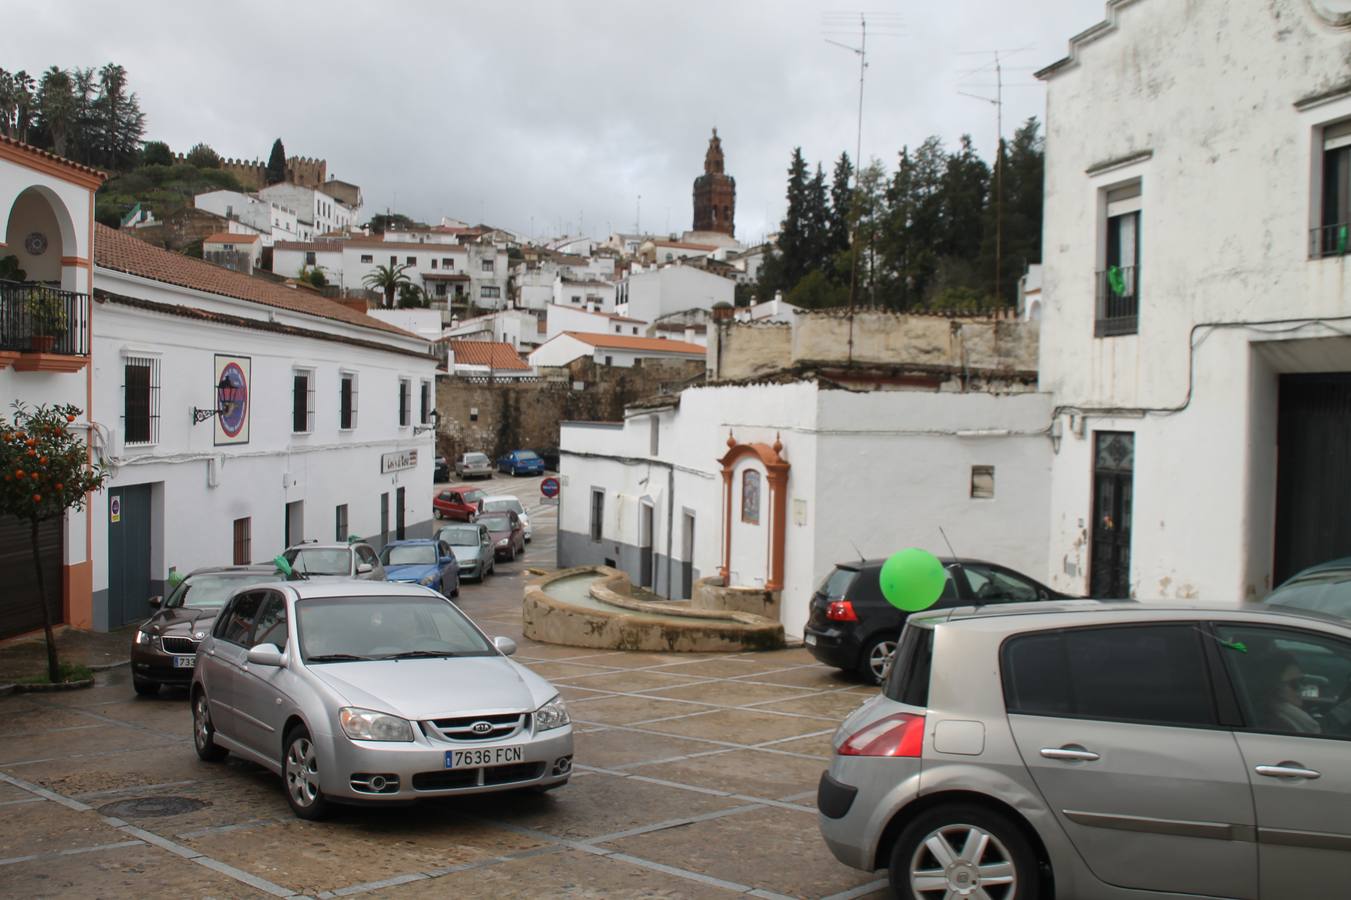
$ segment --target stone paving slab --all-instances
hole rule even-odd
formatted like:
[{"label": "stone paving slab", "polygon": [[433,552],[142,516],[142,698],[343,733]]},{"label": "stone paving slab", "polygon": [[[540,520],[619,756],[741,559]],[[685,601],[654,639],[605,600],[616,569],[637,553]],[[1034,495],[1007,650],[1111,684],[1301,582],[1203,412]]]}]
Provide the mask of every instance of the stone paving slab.
[{"label": "stone paving slab", "polygon": [[53,860],[39,860],[0,868],[0,882],[22,886],[23,896],[38,898],[123,898],[138,900],[148,897],[215,898],[261,898],[269,895],[216,872],[153,847],[144,845]]},{"label": "stone paving slab", "polygon": [[661,717],[678,716],[707,711],[710,706],[675,700],[650,699],[641,696],[623,695],[580,700],[570,703],[569,712],[575,721],[605,724],[629,724]]},{"label": "stone paving slab", "polygon": [[[28,856],[116,843],[127,840],[127,836],[91,813],[72,810],[49,801],[6,808],[5,815],[0,815],[0,861]],[[4,868],[0,868],[0,885],[5,881]]]},{"label": "stone paving slab", "polygon": [[769,660],[739,657],[721,657],[674,663],[648,670],[653,673],[720,678],[728,678],[758,675],[775,672],[796,664],[790,663],[779,664]]},{"label": "stone paving slab", "polygon": [[679,736],[708,738],[746,744],[752,744],[789,737],[800,736],[832,727],[832,723],[822,719],[791,716],[746,709],[742,710],[717,710],[668,721],[652,722],[643,726],[644,730],[662,732]]},{"label": "stone paving slab", "polygon": [[816,716],[828,719],[838,723],[867,701],[867,697],[848,691],[832,691],[827,693],[811,694],[791,699],[755,705],[756,709],[767,711],[791,713]]},{"label": "stone paving slab", "polygon": [[26,761],[62,757],[70,753],[73,747],[96,748],[101,752],[117,750],[148,750],[159,746],[163,739],[154,735],[109,724],[102,724],[94,728],[75,732],[65,731],[43,734],[31,734],[0,738],[0,767]]},{"label": "stone paving slab", "polygon": [[720,680],[714,682],[680,686],[646,692],[652,696],[703,702],[726,706],[743,706],[803,696],[807,693],[801,689],[736,681]]},{"label": "stone paving slab", "polygon": [[636,731],[603,730],[575,736],[575,763],[609,769],[720,749],[717,745],[703,741],[679,739],[666,735],[650,734]]},{"label": "stone paving slab", "polygon": [[[575,675],[561,678],[551,678],[556,684],[573,686],[589,689],[631,693],[668,688],[691,683],[697,680],[705,680],[699,676],[640,670],[636,670],[579,676]],[[538,667],[531,665],[533,671]]]},{"label": "stone paving slab", "polygon": [[625,771],[640,775],[647,775],[694,785],[772,800],[814,791],[827,764],[824,760],[796,758],[754,750],[727,750],[709,755],[701,755],[679,760],[630,766]]},{"label": "stone paving slab", "polygon": [[816,756],[824,761],[828,761],[833,751],[832,740],[832,732],[784,741],[777,741],[770,745],[775,750],[802,755]]}]

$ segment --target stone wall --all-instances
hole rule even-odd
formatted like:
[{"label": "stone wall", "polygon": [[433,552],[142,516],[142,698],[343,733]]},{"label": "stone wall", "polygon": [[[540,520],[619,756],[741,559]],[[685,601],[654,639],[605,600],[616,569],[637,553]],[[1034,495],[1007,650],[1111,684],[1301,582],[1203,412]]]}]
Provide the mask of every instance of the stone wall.
[{"label": "stone wall", "polygon": [[186,207],[174,211],[157,224],[143,227],[126,229],[128,233],[139,239],[171,251],[180,252],[196,246],[199,253],[201,242],[212,234],[228,231],[229,221],[213,213],[193,207]]},{"label": "stone wall", "polygon": [[517,448],[557,448],[559,443],[559,422],[566,420],[595,421],[622,421],[625,407],[639,399],[681,387],[703,374],[703,361],[647,359],[631,368],[607,367],[585,357],[562,369],[546,369],[540,379],[486,381],[444,375],[438,376],[437,394],[438,426],[437,453],[451,459],[464,452],[481,451],[495,457]]},{"label": "stone wall", "polygon": [[744,612],[767,617],[777,622],[780,618],[780,593],[760,588],[724,586],[721,576],[716,575],[695,581],[691,606],[696,609]]}]

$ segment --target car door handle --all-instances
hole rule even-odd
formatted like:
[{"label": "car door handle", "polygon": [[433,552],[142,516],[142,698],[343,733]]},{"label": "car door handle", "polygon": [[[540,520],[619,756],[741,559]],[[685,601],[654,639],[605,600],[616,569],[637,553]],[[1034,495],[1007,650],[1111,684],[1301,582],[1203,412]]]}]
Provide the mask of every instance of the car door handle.
[{"label": "car door handle", "polygon": [[1269,777],[1316,779],[1321,778],[1321,772],[1306,768],[1296,763],[1284,762],[1277,765],[1259,765],[1254,768],[1257,774]]},{"label": "car door handle", "polygon": [[1076,746],[1066,746],[1059,748],[1041,748],[1040,755],[1045,758],[1059,760],[1080,761],[1096,761],[1100,759],[1100,755],[1092,751]]}]

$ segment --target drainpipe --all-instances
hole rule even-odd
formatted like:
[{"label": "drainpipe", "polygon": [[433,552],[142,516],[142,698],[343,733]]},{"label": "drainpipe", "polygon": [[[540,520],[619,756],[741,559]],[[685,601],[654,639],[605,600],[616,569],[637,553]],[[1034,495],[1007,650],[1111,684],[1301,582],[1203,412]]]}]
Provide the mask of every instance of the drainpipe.
[{"label": "drainpipe", "polygon": [[674,491],[674,467],[668,467],[668,480],[667,503],[668,508],[666,545],[667,557],[666,598],[671,600],[673,558],[672,560],[673,538]]}]

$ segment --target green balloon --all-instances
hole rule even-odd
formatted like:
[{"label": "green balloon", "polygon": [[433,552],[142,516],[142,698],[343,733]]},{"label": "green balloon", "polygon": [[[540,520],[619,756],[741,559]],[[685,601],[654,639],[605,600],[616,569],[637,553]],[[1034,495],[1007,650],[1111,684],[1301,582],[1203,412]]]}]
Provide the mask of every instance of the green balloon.
[{"label": "green balloon", "polygon": [[277,555],[273,560],[277,570],[281,574],[286,578],[289,579],[293,576],[294,572],[292,567],[283,555]]},{"label": "green balloon", "polygon": [[908,548],[890,556],[882,566],[879,577],[882,594],[889,603],[905,612],[918,612],[929,608],[935,604],[942,594],[946,585],[947,573],[941,562],[933,555],[919,548]]}]

